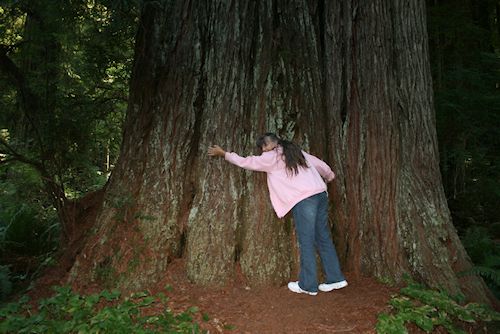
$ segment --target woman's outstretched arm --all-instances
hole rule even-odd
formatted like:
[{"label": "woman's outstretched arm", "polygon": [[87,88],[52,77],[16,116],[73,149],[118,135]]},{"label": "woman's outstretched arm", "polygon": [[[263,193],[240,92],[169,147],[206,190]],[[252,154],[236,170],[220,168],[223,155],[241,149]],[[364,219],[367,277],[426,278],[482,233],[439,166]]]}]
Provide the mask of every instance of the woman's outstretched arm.
[{"label": "woman's outstretched arm", "polygon": [[265,152],[261,155],[255,156],[242,157],[237,154],[233,152],[227,152],[218,145],[213,145],[208,148],[208,156],[218,156],[223,157],[229,162],[235,165],[248,170],[257,171],[267,172],[271,171],[274,167],[276,163],[276,158],[275,153],[269,152]]}]

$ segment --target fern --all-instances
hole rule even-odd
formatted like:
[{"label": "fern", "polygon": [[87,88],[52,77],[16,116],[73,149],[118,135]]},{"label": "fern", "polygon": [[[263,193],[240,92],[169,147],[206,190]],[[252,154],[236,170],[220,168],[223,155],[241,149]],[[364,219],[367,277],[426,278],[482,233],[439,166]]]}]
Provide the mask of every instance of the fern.
[{"label": "fern", "polygon": [[486,266],[475,266],[470,269],[462,272],[458,275],[462,277],[470,275],[478,275],[490,281],[496,285],[496,286],[500,286],[500,270]]},{"label": "fern", "polygon": [[377,333],[385,334],[394,333],[408,333],[406,326],[407,323],[413,323],[427,333],[431,332],[437,327],[441,326],[449,333],[466,333],[461,329],[456,326],[462,322],[471,323],[476,323],[479,321],[496,321],[500,320],[500,314],[492,310],[487,306],[474,303],[469,303],[465,305],[461,305],[457,300],[444,291],[441,291],[429,289],[410,280],[407,287],[401,289],[400,294],[393,296],[389,303],[392,310],[391,314],[385,313],[379,314],[376,327]]},{"label": "fern", "polygon": [[483,265],[486,259],[490,256],[496,256],[500,255],[500,250],[496,243],[492,240],[487,230],[483,228],[473,226],[467,229],[465,235],[462,239],[462,242],[470,257],[474,264],[479,265]]},{"label": "fern", "polygon": [[54,287],[55,295],[39,301],[37,306],[32,303],[28,303],[29,299],[25,296],[18,301],[7,304],[0,308],[0,333],[145,333],[180,333],[192,334],[203,333],[199,325],[192,317],[199,311],[197,307],[191,307],[179,314],[174,314],[167,306],[168,297],[161,293],[154,295],[144,292],[135,293],[129,296],[124,296],[117,290],[104,290],[97,294],[87,295],[80,295],[74,292],[68,287]]},{"label": "fern", "polygon": [[496,268],[500,269],[500,254],[493,254],[485,257],[484,261],[482,263],[484,266],[492,268]]},{"label": "fern", "polygon": [[496,296],[499,297],[500,285],[500,246],[491,237],[486,229],[478,227],[469,227],[462,241],[475,266],[470,269],[459,273],[459,276],[475,275],[483,277],[486,283]]}]

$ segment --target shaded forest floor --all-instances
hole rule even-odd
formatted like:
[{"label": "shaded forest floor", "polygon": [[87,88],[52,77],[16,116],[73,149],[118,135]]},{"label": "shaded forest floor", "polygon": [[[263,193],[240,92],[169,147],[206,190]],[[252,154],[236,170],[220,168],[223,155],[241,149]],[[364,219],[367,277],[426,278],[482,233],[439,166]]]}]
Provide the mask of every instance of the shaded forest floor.
[{"label": "shaded forest floor", "polygon": [[209,318],[209,322],[199,322],[213,333],[375,333],[377,314],[385,310],[390,296],[397,291],[368,278],[352,279],[346,274],[349,284],[347,288],[313,296],[291,293],[286,286],[274,287],[251,288],[247,286],[242,278],[237,278],[235,282],[223,288],[203,288],[188,283],[182,261],[173,265],[165,278],[164,283],[172,285],[173,290],[168,293],[174,306],[184,309],[192,305],[198,306],[201,313],[206,313]]},{"label": "shaded forest floor", "polygon": [[[400,289],[382,284],[373,278],[359,277],[345,273],[349,284],[346,288],[326,293],[319,292],[316,296],[291,293],[286,287],[251,287],[241,274],[224,287],[212,288],[203,287],[192,284],[187,278],[184,261],[180,259],[171,263],[164,275],[163,279],[149,289],[149,294],[163,293],[169,298],[168,305],[154,304],[148,312],[159,314],[167,307],[177,313],[181,313],[194,306],[200,310],[194,314],[195,321],[211,334],[220,333],[376,333],[375,328],[378,314],[389,309],[388,302],[392,295],[397,294]],[[78,252],[85,241],[85,232],[95,220],[97,209],[102,201],[101,191],[82,199],[75,208],[75,215],[81,223],[79,228],[71,238],[72,247],[58,259],[58,264],[47,269],[28,293],[33,301],[48,297],[53,293],[52,286],[66,284],[68,273]],[[103,286],[88,286],[77,291],[82,294],[98,293],[103,290]],[[466,333],[495,333],[490,330],[480,331],[470,328]],[[425,333],[412,324],[410,333]],[[432,333],[446,333],[438,329]]]},{"label": "shaded forest floor", "polygon": [[[355,278],[345,272],[349,285],[345,288],[312,296],[292,293],[285,287],[249,287],[243,276],[239,274],[233,282],[223,287],[215,288],[200,287],[190,283],[187,278],[183,260],[177,260],[170,264],[163,280],[150,289],[149,293],[163,292],[169,299],[169,306],[157,305],[157,307],[168,307],[175,312],[182,312],[195,305],[200,310],[195,315],[195,319],[202,328],[213,333],[374,333],[378,313],[388,309],[388,299],[400,289],[385,286],[372,278]],[[76,253],[81,247],[84,241],[84,232],[88,227],[78,229],[72,238],[74,247],[58,260],[58,265],[48,268],[38,280],[29,294],[33,301],[48,297],[53,293],[51,286],[66,284],[67,275]],[[96,203],[100,203],[102,191],[80,201],[79,220],[88,225],[94,221],[97,207]],[[104,288],[95,286],[79,292],[83,294],[97,293]],[[171,289],[164,288],[171,285]]]},{"label": "shaded forest floor", "polygon": [[[386,286],[371,278],[353,278],[346,272],[349,287],[327,293],[319,293],[315,296],[291,293],[286,286],[257,288],[248,286],[242,276],[236,278],[234,282],[220,288],[209,288],[197,286],[188,281],[183,261],[179,260],[171,264],[162,281],[148,292],[153,293],[163,292],[169,298],[168,305],[155,305],[156,308],[168,307],[176,313],[185,311],[195,305],[199,310],[195,315],[195,320],[204,329],[212,333],[374,333],[378,313],[387,310],[387,302],[398,289]],[[33,300],[46,297],[51,293],[50,285],[64,285],[66,273],[62,266],[50,268],[39,280],[30,294]],[[79,291],[83,293],[96,293],[99,287],[89,287],[87,291]]]},{"label": "shaded forest floor", "polygon": [[[291,293],[286,287],[249,287],[243,276],[239,275],[230,283],[223,287],[215,288],[202,287],[190,283],[187,277],[183,260],[177,260],[171,263],[162,280],[148,290],[149,294],[164,293],[168,298],[166,304],[153,304],[146,312],[150,314],[160,314],[167,307],[175,313],[182,313],[194,306],[199,310],[194,313],[194,321],[210,334],[219,333],[334,333],[376,333],[375,328],[378,314],[389,310],[388,303],[391,296],[398,293],[399,288],[387,286],[367,277],[356,278],[346,273],[349,284],[346,288],[326,293],[319,292],[316,296]],[[65,284],[70,266],[59,261],[59,265],[50,268],[36,281],[29,294],[33,303],[53,294],[52,286]],[[490,324],[468,325],[465,333],[498,333],[500,323]],[[83,289],[78,289],[81,294],[99,293],[103,288],[99,286],[89,286]],[[410,333],[425,333],[413,324],[408,327]],[[437,327],[432,333],[446,333],[445,329]]]}]

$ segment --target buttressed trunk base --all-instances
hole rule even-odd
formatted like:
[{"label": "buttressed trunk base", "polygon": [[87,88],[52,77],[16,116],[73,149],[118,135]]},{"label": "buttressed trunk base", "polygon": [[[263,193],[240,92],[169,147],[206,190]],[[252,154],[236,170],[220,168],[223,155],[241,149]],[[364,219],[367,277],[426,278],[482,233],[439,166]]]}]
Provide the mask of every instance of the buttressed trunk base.
[{"label": "buttressed trunk base", "polygon": [[469,268],[470,263],[451,222],[440,180],[426,34],[424,1],[321,1],[313,3],[297,0],[291,6],[279,1],[192,2],[188,1],[144,1],[137,40],[134,70],[130,86],[130,101],[120,158],[109,182],[96,228],[73,268],[71,278],[75,282],[101,281],[127,288],[141,288],[160,280],[172,258],[185,258],[189,280],[201,284],[221,284],[232,278],[237,263],[251,284],[283,284],[294,276],[297,268],[296,247],[290,219],[278,220],[271,209],[264,175],[241,170],[222,161],[209,158],[205,149],[213,143],[245,155],[252,154],[255,138],[263,132],[272,131],[283,137],[296,141],[332,166],[338,176],[330,188],[335,241],[344,266],[352,275],[365,274],[398,281],[405,272],[432,286],[444,286],[453,293],[461,291],[482,301],[487,300],[485,287],[481,280],[457,278],[457,272]]}]

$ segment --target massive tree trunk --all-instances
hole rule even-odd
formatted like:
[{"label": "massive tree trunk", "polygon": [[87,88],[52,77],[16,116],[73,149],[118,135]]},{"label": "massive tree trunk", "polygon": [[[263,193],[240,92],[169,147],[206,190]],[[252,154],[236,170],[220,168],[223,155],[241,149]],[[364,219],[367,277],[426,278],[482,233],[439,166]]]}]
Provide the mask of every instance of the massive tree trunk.
[{"label": "massive tree trunk", "polygon": [[[224,283],[234,274],[236,263],[253,284],[280,284],[288,280],[295,265],[290,222],[276,219],[269,202],[264,175],[240,170],[222,161],[209,158],[206,153],[208,145],[215,143],[244,154],[252,154],[256,136],[267,130],[274,130],[285,136],[299,139],[316,128],[318,135],[325,131],[321,117],[321,76],[315,44],[316,34],[311,19],[307,6],[281,8],[275,3],[245,1],[228,4],[217,2],[145,2],[138,35],[135,66],[130,91],[130,101],[121,155],[109,183],[103,210],[98,220],[99,227],[73,269],[74,279],[118,279],[123,286],[139,287],[159,279],[170,261],[177,257],[185,257],[190,280],[200,283]],[[81,268],[93,268],[89,274]]]},{"label": "massive tree trunk", "polygon": [[[74,282],[98,281],[118,284],[125,288],[140,288],[159,280],[171,260],[180,257],[185,258],[189,277],[194,283],[219,284],[231,279],[237,264],[252,284],[282,284],[292,277],[297,264],[293,231],[289,219],[278,220],[270,208],[264,174],[243,171],[222,161],[207,157],[205,148],[214,143],[243,154],[252,154],[255,136],[267,130],[296,141],[331,164],[339,176],[333,187],[335,234],[343,263],[349,271],[399,280],[405,271],[429,284],[445,286],[453,292],[469,286],[458,281],[455,271],[470,265],[450,221],[439,177],[426,39],[424,1],[314,2],[296,0],[291,3],[280,1],[184,1],[144,2],[137,41],[135,65],[130,88],[130,101],[120,158],[109,182],[96,229],[73,267],[71,278]],[[478,284],[481,299],[485,300],[483,286]]]},{"label": "massive tree trunk", "polygon": [[330,160],[340,162],[337,166],[339,176],[334,193],[337,246],[347,270],[374,275],[381,278],[399,281],[405,272],[433,287],[443,287],[452,293],[463,292],[476,300],[487,301],[484,282],[476,277],[457,278],[457,274],[470,268],[471,264],[452,224],[442,186],[438,163],[438,153],[427,42],[424,1],[381,1],[361,2],[351,1],[333,6],[327,10],[326,17],[337,17],[341,12],[341,19],[326,20],[325,35],[327,86],[325,94],[330,131],[329,137],[334,149],[329,151]]}]

